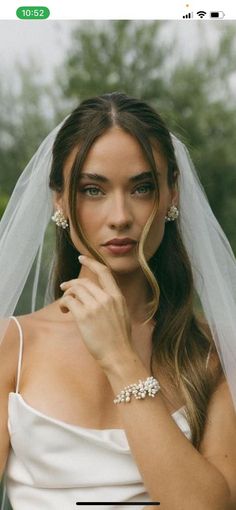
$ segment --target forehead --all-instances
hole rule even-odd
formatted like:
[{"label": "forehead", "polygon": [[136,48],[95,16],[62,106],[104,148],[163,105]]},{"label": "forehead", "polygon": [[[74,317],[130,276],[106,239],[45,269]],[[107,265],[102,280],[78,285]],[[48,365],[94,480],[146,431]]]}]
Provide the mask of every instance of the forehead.
[{"label": "forehead", "polygon": [[[135,175],[137,172],[150,169],[150,165],[146,158],[140,145],[135,137],[118,127],[112,127],[111,129],[99,137],[92,145],[87,155],[82,168],[82,173],[91,170],[98,172],[110,178],[117,175],[117,171],[121,175]],[[167,163],[166,159],[156,145],[153,149],[153,153],[158,172],[165,175],[167,174]],[[65,163],[65,172],[67,176],[72,166],[79,148],[75,147]]]}]

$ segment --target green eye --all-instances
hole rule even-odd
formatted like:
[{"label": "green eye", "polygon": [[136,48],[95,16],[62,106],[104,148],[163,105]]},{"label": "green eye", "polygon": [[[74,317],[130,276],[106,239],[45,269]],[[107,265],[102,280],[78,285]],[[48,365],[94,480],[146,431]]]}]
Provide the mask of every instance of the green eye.
[{"label": "green eye", "polygon": [[154,190],[154,185],[151,183],[141,184],[138,188],[136,188],[135,192],[140,192],[137,194],[146,194]]},{"label": "green eye", "polygon": [[[98,196],[98,193],[102,191],[98,188],[93,186],[94,187],[88,187],[83,189],[82,192],[88,196]],[[87,193],[88,192],[90,193]]]},{"label": "green eye", "polygon": [[[155,185],[152,183],[145,183],[140,185],[136,188],[132,194],[141,195],[147,195],[150,193],[155,189]],[[97,197],[102,195],[100,194],[103,194],[102,190],[96,186],[88,186],[90,187],[85,187],[80,190],[83,194],[89,197]]]}]

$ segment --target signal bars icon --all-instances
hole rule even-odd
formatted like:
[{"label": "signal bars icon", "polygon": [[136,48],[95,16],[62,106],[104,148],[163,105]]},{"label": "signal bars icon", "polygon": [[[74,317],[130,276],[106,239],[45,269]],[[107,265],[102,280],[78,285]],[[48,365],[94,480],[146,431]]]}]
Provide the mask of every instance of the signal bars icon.
[{"label": "signal bars icon", "polygon": [[183,15],[184,20],[185,19],[189,18],[193,18],[193,12],[191,12],[185,15]]}]

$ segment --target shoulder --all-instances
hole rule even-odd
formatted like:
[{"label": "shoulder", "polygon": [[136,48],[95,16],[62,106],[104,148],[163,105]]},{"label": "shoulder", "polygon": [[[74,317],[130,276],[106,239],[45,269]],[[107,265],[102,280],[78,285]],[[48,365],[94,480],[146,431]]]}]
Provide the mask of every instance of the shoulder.
[{"label": "shoulder", "polygon": [[[66,336],[68,331],[71,331],[74,321],[71,321],[67,314],[62,314],[57,301],[54,302],[34,312],[27,314],[15,317],[21,328],[23,334],[24,354],[31,350],[40,343],[46,344],[48,340],[52,341],[62,335]],[[16,324],[13,320],[16,330],[18,329]]]},{"label": "shoulder", "polygon": [[68,321],[68,316],[72,314],[63,314],[60,309],[58,302],[60,300],[57,300],[36,311],[29,314],[16,317],[20,321],[18,322],[23,322],[27,326],[33,326],[33,327],[37,324],[45,325],[54,324],[60,324]]},{"label": "shoulder", "polygon": [[18,364],[19,353],[20,349],[20,329],[23,335],[23,344],[24,348],[27,341],[28,337],[32,336],[33,329],[38,322],[34,313],[31,314],[11,317],[9,319],[6,330],[2,339],[0,343],[0,385],[7,381],[12,386],[14,386],[15,380],[16,369]]},{"label": "shoulder", "polygon": [[236,468],[236,414],[232,397],[228,384],[225,378],[223,377],[212,395],[209,405],[205,429],[202,441],[200,447],[200,453],[211,463],[218,469],[223,476],[230,490],[232,502],[236,503],[236,482],[235,478]]},{"label": "shoulder", "polygon": [[15,379],[19,353],[20,341],[20,337],[18,328],[14,319],[10,318],[7,327],[6,331],[2,340],[0,344],[0,383],[1,393],[5,390],[9,392],[14,391],[15,385]]},{"label": "shoulder", "polygon": [[0,351],[1,375],[4,371],[4,367],[10,371],[15,365],[18,359],[19,348],[20,344],[20,337],[19,326],[23,334],[24,348],[29,338],[33,340],[38,333],[47,329],[49,323],[52,323],[54,319],[52,311],[52,304],[35,312],[23,315],[15,316],[15,319],[9,316],[9,321],[5,333],[1,342],[0,343]]},{"label": "shoulder", "polygon": [[[24,337],[29,334],[34,336],[38,331],[42,331],[51,326],[56,326],[59,321],[59,316],[58,312],[59,308],[56,300],[54,302],[36,311],[26,314],[19,316],[14,316],[17,320],[24,332]],[[63,315],[62,318],[63,321]]]}]

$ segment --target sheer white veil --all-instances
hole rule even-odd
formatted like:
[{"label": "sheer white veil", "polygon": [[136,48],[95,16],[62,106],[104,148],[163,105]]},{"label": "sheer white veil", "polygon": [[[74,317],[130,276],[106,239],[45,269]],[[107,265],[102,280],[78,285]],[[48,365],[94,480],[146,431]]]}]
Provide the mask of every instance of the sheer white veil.
[{"label": "sheer white veil", "polygon": [[[195,288],[200,299],[204,314],[208,322],[231,393],[236,409],[236,261],[229,243],[222,229],[213,214],[186,147],[175,136],[171,134],[179,172],[179,216],[178,220],[180,232],[191,263]],[[43,141],[19,178],[0,223],[0,343],[4,337],[10,318],[15,312],[28,278],[31,276],[30,292],[31,300],[28,312],[35,310],[45,245],[45,234],[53,212],[52,193],[49,187],[49,177],[52,160],[52,149],[55,138],[66,119],[64,119]],[[46,280],[49,280],[54,254],[49,253],[50,261],[46,268]],[[44,303],[50,301],[48,283],[45,290]]]},{"label": "sheer white veil", "polygon": [[35,310],[45,233],[53,211],[52,193],[49,187],[49,177],[52,160],[52,147],[57,133],[64,122],[63,121],[45,138],[32,158],[27,165],[17,182],[0,223],[0,342],[8,325],[9,317],[14,313],[29,275],[33,270],[34,276],[31,275],[31,301],[30,312]]},{"label": "sheer white veil", "polygon": [[180,197],[179,203],[180,215],[179,225],[181,235],[191,263],[195,288],[199,297],[205,316],[210,327],[219,356],[223,370],[230,388],[235,408],[236,408],[236,261],[228,240],[212,211],[204,191],[199,180],[192,161],[186,148],[176,137],[172,135],[176,158],[180,173],[179,181]]},{"label": "sheer white veil", "polygon": [[[187,150],[183,143],[171,134],[179,171],[179,206],[180,214],[178,220],[181,235],[191,263],[194,279],[194,285],[200,299],[204,313],[210,327],[222,365],[223,370],[228,381],[234,402],[236,408],[236,261],[228,240],[213,213]],[[35,311],[45,234],[53,211],[52,193],[49,187],[49,177],[52,160],[52,147],[57,134],[67,118],[67,116],[43,141],[19,178],[0,223],[0,342],[9,323],[9,317],[14,313],[29,275],[31,272],[31,302],[30,311]],[[45,291],[45,300],[48,300],[48,285]],[[47,264],[48,277],[49,279],[51,264]],[[53,253],[50,260],[53,262]]]}]

